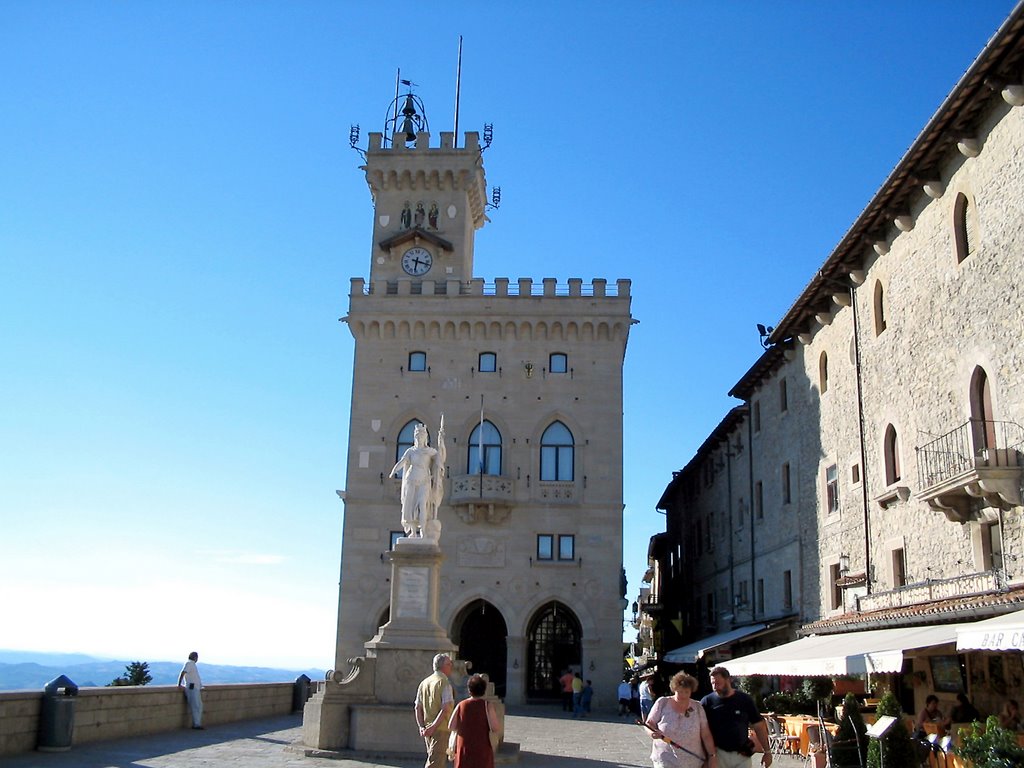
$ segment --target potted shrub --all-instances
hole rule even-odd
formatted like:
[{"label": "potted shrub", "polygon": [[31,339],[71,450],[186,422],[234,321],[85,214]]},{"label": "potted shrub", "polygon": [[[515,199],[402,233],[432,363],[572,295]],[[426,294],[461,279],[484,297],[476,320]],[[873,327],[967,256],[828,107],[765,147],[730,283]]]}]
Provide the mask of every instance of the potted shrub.
[{"label": "potted shrub", "polygon": [[881,739],[871,739],[868,748],[867,768],[882,768],[880,749],[884,749],[884,766],[917,766],[920,762],[903,720],[902,708],[894,695],[887,691],[880,700],[876,710],[878,716],[894,716],[896,720]]},{"label": "potted shrub", "polygon": [[989,716],[983,729],[978,722],[973,723],[970,728],[960,728],[961,744],[953,749],[954,753],[967,761],[975,768],[1017,768],[1024,764],[1024,748],[1017,744],[1015,733],[1000,726],[997,716]]}]

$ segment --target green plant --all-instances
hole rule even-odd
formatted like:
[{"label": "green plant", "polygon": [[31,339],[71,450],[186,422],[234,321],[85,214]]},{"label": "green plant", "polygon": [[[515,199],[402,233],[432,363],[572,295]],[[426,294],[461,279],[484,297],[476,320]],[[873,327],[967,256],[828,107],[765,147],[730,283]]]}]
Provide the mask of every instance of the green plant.
[{"label": "green plant", "polygon": [[866,726],[861,715],[858,703],[854,694],[848,693],[845,697],[843,703],[843,716],[834,739],[832,750],[833,765],[837,768],[860,768],[867,750]]},{"label": "green plant", "polygon": [[953,749],[956,755],[971,762],[973,768],[1016,768],[1024,764],[1024,748],[1016,744],[1016,735],[1010,730],[1000,727],[997,717],[990,715],[982,731],[979,723],[975,723],[969,728],[960,729],[961,744]]},{"label": "green plant", "polygon": [[879,701],[876,711],[879,718],[886,715],[895,717],[896,720],[881,739],[872,739],[869,744],[867,764],[869,768],[882,768],[880,749],[884,749],[884,765],[907,767],[919,765],[920,761],[913,743],[903,721],[903,715],[901,707],[895,696],[890,692],[886,692]]},{"label": "green plant", "polygon": [[741,678],[739,682],[739,689],[751,696],[759,710],[763,708],[764,702],[762,692],[764,685],[764,677],[757,675],[748,675]]},{"label": "green plant", "polygon": [[108,686],[143,686],[152,681],[152,677],[149,673],[148,667],[148,663],[135,661],[126,665],[125,672],[122,676],[114,679]]}]

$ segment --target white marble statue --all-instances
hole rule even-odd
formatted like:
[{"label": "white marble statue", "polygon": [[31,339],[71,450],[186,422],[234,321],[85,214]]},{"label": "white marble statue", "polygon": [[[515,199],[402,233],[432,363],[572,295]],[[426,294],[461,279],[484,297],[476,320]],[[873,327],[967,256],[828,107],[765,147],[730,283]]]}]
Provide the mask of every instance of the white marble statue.
[{"label": "white marble statue", "polygon": [[429,446],[427,428],[421,422],[414,428],[414,445],[406,450],[388,476],[393,477],[402,469],[401,503],[402,523],[406,536],[439,540],[440,524],[437,518],[437,509],[442,500],[444,489],[444,469],[446,457],[444,438],[444,419],[442,414],[436,440],[436,448]]}]

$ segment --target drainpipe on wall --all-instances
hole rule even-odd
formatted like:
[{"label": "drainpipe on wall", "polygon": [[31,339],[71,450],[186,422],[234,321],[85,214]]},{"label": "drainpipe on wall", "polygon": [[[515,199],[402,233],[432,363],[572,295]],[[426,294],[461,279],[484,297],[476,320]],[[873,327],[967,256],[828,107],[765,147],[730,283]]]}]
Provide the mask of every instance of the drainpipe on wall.
[{"label": "drainpipe on wall", "polygon": [[855,287],[851,286],[850,291],[853,322],[853,335],[855,355],[856,391],[858,414],[858,433],[860,457],[863,513],[864,525],[865,579],[866,591],[869,595],[872,591],[872,577],[869,516],[870,504],[868,496],[868,479],[869,475],[866,459],[864,406],[862,392],[861,348],[859,341],[859,320],[858,307]]},{"label": "drainpipe on wall", "polygon": [[731,459],[732,455],[729,443],[728,435],[726,435],[726,447],[725,454],[726,458],[727,480],[727,512],[728,516],[727,525],[728,525],[729,553],[730,597],[731,604],[729,607],[733,615],[733,624],[736,625],[735,613],[736,613],[734,569],[734,562],[732,544],[732,492]]},{"label": "drainpipe on wall", "polygon": [[755,538],[754,534],[755,516],[753,460],[753,450],[752,403],[748,400],[748,452],[750,456],[748,463],[748,489],[750,501],[750,520],[751,578],[749,592],[749,599],[751,603],[750,613],[752,623],[754,616],[754,602],[756,591],[755,568]]}]

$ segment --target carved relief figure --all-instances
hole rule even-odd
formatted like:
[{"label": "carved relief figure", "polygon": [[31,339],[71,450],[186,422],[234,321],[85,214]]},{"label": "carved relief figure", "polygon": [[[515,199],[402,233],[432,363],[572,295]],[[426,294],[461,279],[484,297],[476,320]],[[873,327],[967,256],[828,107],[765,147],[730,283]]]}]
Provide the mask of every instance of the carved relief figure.
[{"label": "carved relief figure", "polygon": [[429,228],[436,230],[438,225],[439,210],[435,201],[431,205],[428,215]]},{"label": "carved relief figure", "polygon": [[403,528],[407,537],[433,538],[436,542],[438,535],[432,535],[431,530],[439,534],[439,525],[428,525],[437,518],[437,509],[443,498],[444,466],[446,458],[446,449],[444,441],[444,422],[442,414],[437,435],[437,448],[429,447],[427,428],[421,423],[416,426],[414,432],[414,445],[405,451],[390,473],[391,478],[402,469],[401,503]]},{"label": "carved relief figure", "polygon": [[401,214],[401,229],[408,229],[411,225],[411,210],[409,201],[405,201],[404,207]]}]

